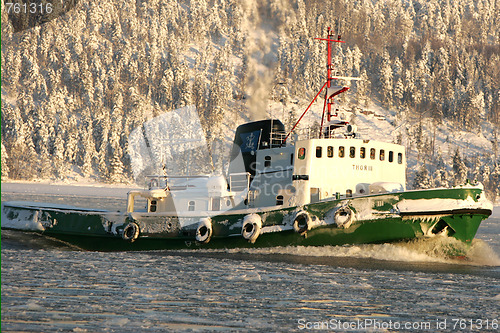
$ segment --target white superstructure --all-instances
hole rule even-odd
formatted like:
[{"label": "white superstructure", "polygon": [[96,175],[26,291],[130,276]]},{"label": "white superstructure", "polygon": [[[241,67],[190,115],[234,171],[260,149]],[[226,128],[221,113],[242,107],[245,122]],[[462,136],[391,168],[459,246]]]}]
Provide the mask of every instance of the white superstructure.
[{"label": "white superstructure", "polygon": [[375,183],[398,183],[401,190],[404,190],[405,182],[406,165],[403,146],[371,140],[351,139],[311,139],[296,142],[295,147],[294,184],[296,188],[303,192],[301,203],[313,202],[332,197],[373,194],[376,190],[374,186],[369,186]]}]

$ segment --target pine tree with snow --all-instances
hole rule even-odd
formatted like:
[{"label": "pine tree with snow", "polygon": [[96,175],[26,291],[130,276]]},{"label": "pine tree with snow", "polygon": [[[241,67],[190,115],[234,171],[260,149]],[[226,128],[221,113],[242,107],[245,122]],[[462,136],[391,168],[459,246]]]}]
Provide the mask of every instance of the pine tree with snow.
[{"label": "pine tree with snow", "polygon": [[7,161],[8,157],[9,157],[6,149],[3,143],[1,145],[1,179],[2,181],[7,179],[9,175],[9,169]]},{"label": "pine tree with snow", "polygon": [[393,96],[396,106],[398,106],[402,105],[404,96],[404,87],[403,80],[402,78],[398,78],[395,83],[394,87],[394,91]]},{"label": "pine tree with snow", "polygon": [[455,187],[457,185],[464,184],[466,180],[467,176],[467,168],[463,160],[459,151],[459,148],[457,147],[454,155],[452,163],[453,163],[453,170],[455,175],[454,179],[454,183]]},{"label": "pine tree with snow", "polygon": [[481,177],[482,182],[485,187],[485,188],[489,188],[491,171],[490,165],[486,164],[483,168],[482,170]]},{"label": "pine tree with snow", "polygon": [[380,80],[382,100],[383,104],[389,107],[392,105],[393,91],[393,74],[391,66],[391,62],[388,51],[384,51],[380,68]]},{"label": "pine tree with snow", "polygon": [[500,196],[500,161],[497,161],[494,166],[489,178],[490,182],[490,187],[492,191],[497,195],[495,196]]},{"label": "pine tree with snow", "polygon": [[404,83],[405,89],[404,98],[405,102],[408,107],[415,107],[419,105],[421,101],[422,95],[421,91],[417,87],[415,81],[415,73],[414,75],[415,68],[413,64],[410,64],[410,69],[405,70],[404,79]]},{"label": "pine tree with snow", "polygon": [[190,11],[190,18],[189,22],[191,23],[190,33],[191,31],[194,35],[195,39],[201,40],[207,31],[208,24],[206,20],[209,16],[208,10],[208,6],[206,0],[194,0],[190,2],[189,13]]},{"label": "pine tree with snow", "polygon": [[[192,91],[187,66],[183,64],[179,66],[180,72],[176,73],[176,77],[174,95],[174,100],[176,100],[175,109],[179,108],[193,104],[192,103],[192,94],[191,96]],[[177,96],[175,96],[175,91],[176,93]]]},{"label": "pine tree with snow", "polygon": [[413,188],[416,189],[427,189],[432,187],[431,182],[429,175],[429,173],[425,165],[422,165],[419,169],[415,174],[415,177],[413,183]]},{"label": "pine tree with snow", "polygon": [[60,179],[64,179],[67,173],[68,165],[64,159],[64,155],[65,145],[60,135],[55,135],[53,139],[53,145],[52,150],[50,153],[50,159],[52,164],[51,168],[51,172],[56,178]]},{"label": "pine tree with snow", "polygon": [[424,151],[425,146],[423,143],[424,138],[423,133],[423,129],[422,122],[420,121],[415,131],[414,137],[416,148],[417,146],[417,161],[421,161],[420,160],[422,154],[423,149]]},{"label": "pine tree with snow", "polygon": [[65,143],[64,158],[66,162],[70,165],[76,164],[76,157],[78,145],[78,124],[76,118],[70,118],[67,126],[65,130],[63,140]]},{"label": "pine tree with snow", "polygon": [[117,126],[112,128],[108,151],[109,167],[108,173],[106,175],[107,180],[113,183],[118,183],[124,181],[124,167],[121,159],[123,154],[120,144],[119,139],[118,130]]},{"label": "pine tree with snow", "polygon": [[7,163],[9,170],[9,179],[20,179],[31,180],[38,177],[39,171],[36,164],[40,157],[34,149],[34,145],[30,137],[26,137],[24,142],[17,142],[11,147],[9,156]]},{"label": "pine tree with snow", "polygon": [[469,172],[468,178],[472,180],[474,182],[480,181],[481,175],[481,163],[478,155],[476,154],[472,159],[470,163]]},{"label": "pine tree with snow", "polygon": [[493,133],[493,140],[491,141],[492,145],[493,156],[495,161],[500,161],[499,158],[499,141],[498,137],[497,130],[494,130]]},{"label": "pine tree with snow", "polygon": [[448,180],[447,182],[448,177],[447,170],[447,166],[444,161],[440,147],[438,146],[436,150],[433,154],[432,159],[434,162],[434,167],[433,180],[435,184],[439,181],[436,180],[438,174],[443,174],[444,171],[447,174],[440,177],[439,183],[443,183],[435,186],[440,186],[447,187],[448,185]]},{"label": "pine tree with snow", "polygon": [[442,168],[438,168],[434,173],[432,179],[435,188],[436,187],[441,187],[448,188],[450,185],[449,181],[450,177],[449,174],[446,169]]},{"label": "pine tree with snow", "polygon": [[368,77],[365,69],[362,69],[360,76],[360,80],[356,83],[356,96],[355,94],[356,101],[358,105],[367,106],[368,106],[369,98],[369,85],[370,85]]},{"label": "pine tree with snow", "polygon": [[80,166],[82,177],[88,177],[93,174],[93,161],[96,154],[95,144],[93,135],[93,131],[92,120],[89,112],[84,112],[82,115],[81,125],[84,130],[79,132],[79,142],[76,154],[77,165]]}]

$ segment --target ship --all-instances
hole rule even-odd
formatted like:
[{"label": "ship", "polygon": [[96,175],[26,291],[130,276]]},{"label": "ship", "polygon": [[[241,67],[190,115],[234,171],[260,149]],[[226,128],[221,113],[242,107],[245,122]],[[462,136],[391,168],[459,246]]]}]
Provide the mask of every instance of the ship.
[{"label": "ship", "polygon": [[[468,182],[457,187],[416,190],[406,190],[406,151],[403,145],[368,139],[358,133],[356,127],[340,117],[334,104],[336,97],[350,89],[337,83],[357,79],[333,75],[332,44],[345,42],[328,27],[326,38],[316,38],[326,43],[327,57],[327,80],[293,127],[288,132],[280,119],[266,119],[245,123],[236,128],[227,173],[223,175],[148,175],[145,189],[128,192],[126,211],[122,212],[79,208],[74,206],[27,202],[2,202],[1,228],[35,232],[73,245],[86,250],[111,251],[216,248],[243,248],[289,246],[319,246],[392,242],[439,237],[453,239],[469,247],[482,221],[492,214],[492,203],[487,200],[481,184]],[[298,134],[297,125],[322,93],[324,97],[322,117],[320,127]]]}]

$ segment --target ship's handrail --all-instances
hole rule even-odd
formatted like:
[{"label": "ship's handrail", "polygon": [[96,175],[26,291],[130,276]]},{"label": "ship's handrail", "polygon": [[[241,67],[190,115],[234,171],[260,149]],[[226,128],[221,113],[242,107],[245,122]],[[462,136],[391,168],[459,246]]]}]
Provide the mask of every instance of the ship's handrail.
[{"label": "ship's handrail", "polygon": [[270,142],[271,148],[275,148],[283,146],[283,142],[286,136],[286,133],[279,131],[281,132],[275,132],[271,131],[270,135],[270,139],[271,143]]},{"label": "ship's handrail", "polygon": [[188,181],[194,179],[208,179],[211,175],[190,175],[182,176],[162,175],[145,175],[146,181],[146,186],[150,189],[155,189],[160,188],[164,189],[173,184],[168,180],[181,180]]},{"label": "ship's handrail", "polygon": [[305,128],[297,129],[293,130],[297,137],[295,139],[292,135],[292,141],[300,140],[317,139],[328,138],[343,139],[350,138],[353,136],[348,135],[344,132],[340,132],[340,128],[335,129],[327,130],[320,134],[319,132],[319,128],[315,127],[307,127]]},{"label": "ship's handrail", "polygon": [[181,176],[163,175],[147,175],[146,178],[152,178],[177,179],[183,179],[200,178],[208,178],[212,176],[210,175],[191,175]]},{"label": "ship's handrail", "polygon": [[[181,176],[159,175],[146,175],[147,182],[147,186],[149,190],[154,189],[164,189],[168,187],[175,186],[171,189],[187,189],[188,185],[183,183],[179,188],[178,181],[176,185],[175,182],[176,181],[170,182],[170,180],[175,180],[182,182],[186,182],[190,180],[199,179],[208,179],[214,175],[193,175]],[[244,191],[245,189],[248,190],[250,185],[250,173],[246,172],[241,173],[232,173],[228,175],[227,179],[230,190],[236,192]]]},{"label": "ship's handrail", "polygon": [[304,127],[306,128],[295,129],[294,132],[298,140],[299,139],[301,140],[306,139],[314,139],[319,138],[319,130],[318,128],[308,127]]}]

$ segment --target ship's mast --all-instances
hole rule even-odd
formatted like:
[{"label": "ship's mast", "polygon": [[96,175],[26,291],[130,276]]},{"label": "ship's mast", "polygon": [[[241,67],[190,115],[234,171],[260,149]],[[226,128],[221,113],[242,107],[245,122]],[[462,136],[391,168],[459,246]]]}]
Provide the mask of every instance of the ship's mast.
[{"label": "ship's mast", "polygon": [[323,132],[323,128],[325,112],[325,105],[327,108],[327,119],[328,123],[331,119],[332,111],[332,105],[334,102],[333,97],[347,90],[348,88],[341,90],[334,94],[330,94],[332,86],[332,82],[334,78],[332,75],[333,66],[332,61],[332,42],[345,43],[345,42],[341,40],[341,36],[339,33],[335,41],[333,31],[329,26],[327,29],[328,34],[326,39],[320,38],[314,38],[318,40],[322,40],[327,42],[327,91],[325,97],[325,104],[323,110],[322,119],[320,129],[320,138]]},{"label": "ship's mast", "polygon": [[340,43],[344,43],[346,42],[341,40],[341,35],[339,34],[336,40],[331,28],[329,26],[327,29],[327,38],[315,38],[316,40],[327,41],[327,80],[318,92],[314,98],[298,120],[293,127],[289,132],[283,141],[283,145],[290,135],[297,126],[303,117],[307,112],[320,94],[322,90],[326,87],[325,100],[323,111],[321,124],[320,129],[320,138],[323,131],[323,127],[325,115],[325,111],[327,110],[327,121],[331,120],[331,114],[332,105],[334,102],[333,97],[348,90],[348,87],[343,87],[340,89],[334,89],[332,82],[337,78],[332,76],[333,65],[332,62],[332,48],[331,46],[333,42]]}]

